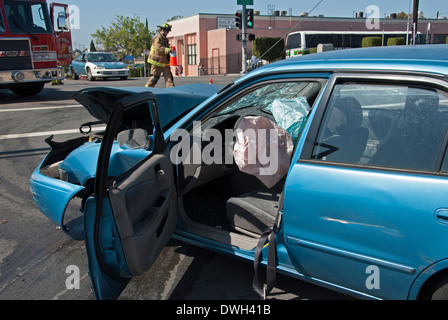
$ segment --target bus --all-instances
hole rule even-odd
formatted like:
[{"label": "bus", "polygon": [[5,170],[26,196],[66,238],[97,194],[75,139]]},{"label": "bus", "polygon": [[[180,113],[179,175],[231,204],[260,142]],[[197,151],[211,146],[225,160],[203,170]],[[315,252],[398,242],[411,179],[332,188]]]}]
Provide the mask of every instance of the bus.
[{"label": "bus", "polygon": [[[360,48],[362,45],[362,39],[365,37],[381,37],[383,46],[387,45],[387,40],[390,38],[395,38],[400,37],[404,38],[408,37],[409,41],[412,37],[412,32],[392,31],[328,31],[298,31],[288,34],[286,41],[286,58],[290,58],[310,53],[310,48],[315,48],[320,44],[331,44],[334,50],[353,48]],[[422,33],[417,33],[416,44],[421,44],[425,43]]]}]

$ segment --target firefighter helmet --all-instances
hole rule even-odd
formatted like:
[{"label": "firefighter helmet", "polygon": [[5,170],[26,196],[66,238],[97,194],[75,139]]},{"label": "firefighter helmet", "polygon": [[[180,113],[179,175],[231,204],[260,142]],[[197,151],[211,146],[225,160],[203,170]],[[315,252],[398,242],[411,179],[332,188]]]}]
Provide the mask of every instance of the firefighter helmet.
[{"label": "firefighter helmet", "polygon": [[166,23],[161,26],[159,26],[160,30],[165,30],[169,32],[171,32],[172,26],[172,25]]}]

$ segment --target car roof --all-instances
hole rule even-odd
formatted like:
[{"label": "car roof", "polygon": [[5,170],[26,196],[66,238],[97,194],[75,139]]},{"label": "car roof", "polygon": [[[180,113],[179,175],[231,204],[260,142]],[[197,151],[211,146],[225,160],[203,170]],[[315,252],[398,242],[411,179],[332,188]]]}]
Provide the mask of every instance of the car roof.
[{"label": "car roof", "polygon": [[448,74],[448,45],[416,45],[414,46],[395,46],[334,50],[334,51],[311,54],[295,58],[286,59],[255,70],[254,73],[271,72],[298,71],[342,71],[346,70],[365,71],[373,70],[394,71],[406,71],[423,72],[447,76]]}]

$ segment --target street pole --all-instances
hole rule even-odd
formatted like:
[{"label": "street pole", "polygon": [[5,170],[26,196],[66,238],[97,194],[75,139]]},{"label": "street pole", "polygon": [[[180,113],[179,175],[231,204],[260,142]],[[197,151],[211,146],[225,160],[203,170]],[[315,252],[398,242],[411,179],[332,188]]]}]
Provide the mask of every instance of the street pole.
[{"label": "street pole", "polygon": [[247,14],[246,5],[242,5],[242,73],[247,73]]},{"label": "street pole", "polygon": [[417,34],[418,24],[418,16],[419,0],[414,0],[413,8],[413,12],[412,16],[413,20],[413,45],[417,44],[416,43]]}]

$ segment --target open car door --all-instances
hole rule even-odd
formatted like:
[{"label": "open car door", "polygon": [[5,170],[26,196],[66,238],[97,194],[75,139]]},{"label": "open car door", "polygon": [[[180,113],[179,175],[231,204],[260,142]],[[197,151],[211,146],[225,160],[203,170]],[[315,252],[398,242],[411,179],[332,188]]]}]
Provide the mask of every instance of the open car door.
[{"label": "open car door", "polygon": [[[53,30],[55,35],[57,58],[59,67],[60,66],[70,65],[72,61],[72,42],[70,20],[70,14],[69,5],[65,4],[55,3],[50,3],[50,12],[52,19]],[[75,19],[74,24],[74,28],[79,22],[79,12],[75,12],[73,18]]]},{"label": "open car door", "polygon": [[[86,248],[89,262],[89,272],[96,299],[116,299],[132,278],[143,273],[149,269],[171,237],[176,225],[176,190],[174,185],[173,170],[169,155],[169,151],[164,139],[159,116],[157,99],[151,92],[145,92],[120,99],[116,103],[107,127],[100,150],[93,196],[87,199],[84,209],[84,223]],[[120,119],[125,119],[131,114],[133,108],[141,108],[145,103],[150,110],[153,126],[152,146],[150,155],[117,177],[109,177],[108,169],[114,159],[110,158],[112,146],[123,123]]]}]

